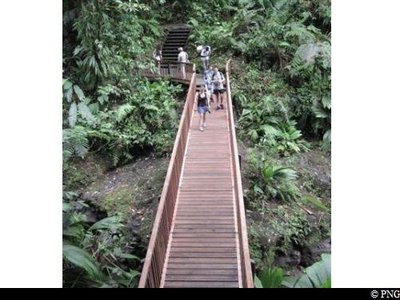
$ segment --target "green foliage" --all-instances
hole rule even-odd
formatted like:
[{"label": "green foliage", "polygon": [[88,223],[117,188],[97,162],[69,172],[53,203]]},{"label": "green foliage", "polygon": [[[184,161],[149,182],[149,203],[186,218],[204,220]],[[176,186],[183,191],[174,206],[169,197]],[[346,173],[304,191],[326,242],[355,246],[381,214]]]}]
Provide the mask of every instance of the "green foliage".
[{"label": "green foliage", "polygon": [[115,216],[111,217],[105,218],[97,222],[89,228],[89,230],[93,230],[110,229],[111,231],[115,231],[119,229],[124,226],[119,222],[121,222],[120,218],[118,216]]},{"label": "green foliage", "polygon": [[[212,41],[218,41],[213,47],[214,51],[213,56],[226,55],[238,56],[240,62],[237,70],[238,74],[235,91],[241,93],[239,106],[243,109],[241,122],[242,134],[250,137],[253,143],[260,143],[269,148],[274,148],[274,136],[278,130],[276,121],[285,124],[296,120],[299,125],[296,129],[323,140],[323,149],[328,151],[330,147],[330,70],[330,1],[268,1],[260,0],[258,1],[227,1],[211,4],[193,3],[189,23],[192,28],[192,40],[195,45]],[[283,135],[283,145],[276,146],[283,155],[301,151],[302,147],[295,142],[287,133]],[[264,117],[260,123],[260,116]],[[248,126],[253,121],[253,126]]]},{"label": "green foliage", "polygon": [[277,151],[285,156],[288,156],[293,153],[297,153],[303,150],[307,150],[306,142],[298,140],[302,135],[301,131],[296,129],[294,121],[289,123],[281,124],[279,134],[278,132],[276,146]]},{"label": "green foliage", "polygon": [[265,268],[260,275],[259,279],[255,274],[254,279],[254,284],[256,288],[276,288],[280,287],[283,281],[284,277],[284,273],[282,269],[280,268],[272,267],[268,267],[270,268]]},{"label": "green foliage", "polygon": [[98,280],[101,280],[104,276],[100,271],[97,265],[93,260],[90,254],[84,250],[78,247],[71,245],[63,245],[63,255],[65,259],[74,265],[85,270],[89,276]]},{"label": "green foliage", "polygon": [[[257,249],[261,260],[266,252],[271,258],[276,251],[285,251],[303,243],[309,234],[310,226],[304,213],[297,206],[296,200],[300,198],[295,171],[282,161],[291,155],[307,150],[308,144],[304,139],[319,138],[323,150],[330,151],[331,94],[330,89],[330,0],[287,0],[224,0],[212,1],[118,0],[114,1],[92,0],[63,1],[63,120],[63,141],[64,169],[69,178],[64,179],[67,186],[86,179],[75,173],[72,162],[96,152],[108,158],[111,165],[116,166],[129,161],[146,151],[170,152],[178,123],[179,104],[175,101],[181,89],[163,81],[150,83],[139,76],[141,70],[154,67],[150,54],[164,32],[159,22],[186,22],[192,27],[190,45],[210,43],[213,48],[212,61],[220,65],[229,56],[233,56],[232,89],[239,122],[241,139],[257,150],[261,156],[250,158],[251,182],[246,197],[252,208],[264,215],[274,213],[280,221],[272,218],[270,223],[257,227],[258,233],[253,236],[253,249]],[[65,268],[71,270],[72,281],[66,280],[71,285],[112,287],[117,286],[131,287],[136,284],[135,257],[127,251],[127,242],[123,234],[124,229],[117,218],[106,219],[98,224],[89,224],[80,209],[84,209],[84,203],[77,204],[76,195],[65,199],[64,224],[64,244],[79,248],[66,248]],[[266,271],[265,276],[261,275],[260,282],[272,280],[279,272]],[[325,212],[322,203],[301,197],[302,200]],[[96,267],[106,279],[94,275]],[[280,203],[281,207],[269,209],[273,203]]]},{"label": "green foliage", "polygon": [[312,230],[318,231],[318,228],[313,228],[304,211],[294,202],[279,206],[266,202],[251,207],[254,213],[253,217],[250,222],[249,227],[249,243],[251,252],[251,256],[255,261],[258,268],[263,269],[274,265],[277,256],[290,253],[294,249],[298,249],[307,244],[309,239],[312,235]]},{"label": "green foliage", "polygon": [[267,267],[260,273],[260,278],[255,275],[254,282],[256,288],[278,288],[282,286],[290,288],[331,288],[331,254],[321,254],[321,260],[309,267],[305,269],[304,274],[300,276],[288,276],[284,277],[284,273],[281,268]]},{"label": "green foliage", "polygon": [[263,96],[260,101],[254,102],[245,102],[242,97],[240,104],[243,108],[242,114],[239,123],[243,129],[240,135],[244,138],[249,137],[252,143],[259,145],[265,148],[267,152],[271,154],[275,153],[286,156],[307,149],[305,142],[299,140],[302,135],[300,130],[296,129],[294,121],[288,121],[288,111],[287,104],[280,100],[271,96]]},{"label": "green foliage", "polygon": [[64,2],[64,77],[63,90],[64,136],[63,143],[65,160],[75,156],[84,157],[88,151],[100,151],[109,156],[113,166],[130,160],[144,149],[152,148],[160,152],[168,151],[172,143],[172,137],[177,121],[175,96],[181,90],[164,82],[150,83],[136,76],[137,72],[151,66],[151,57],[144,55],[151,51],[162,32],[156,20],[147,18],[151,7],[137,0],[125,1],[112,1],[88,0],[69,3]]},{"label": "green foliage", "polygon": [[[76,156],[83,158],[89,150],[100,151],[109,156],[114,166],[130,160],[144,149],[154,149],[159,153],[169,152],[172,147],[174,135],[179,123],[177,112],[178,104],[175,97],[181,92],[181,88],[163,81],[155,82],[142,81],[136,90],[127,97],[125,104],[115,106],[111,110],[95,111],[94,107],[81,102],[77,106],[74,101],[69,108],[69,124],[71,128],[63,129],[63,138],[64,158],[67,159]],[[108,97],[103,92],[101,100],[108,101]],[[79,111],[81,118],[77,117]]]},{"label": "green foliage", "polygon": [[264,157],[258,155],[254,153],[250,153],[249,162],[252,172],[251,178],[253,179],[253,183],[248,195],[249,198],[256,202],[278,199],[284,201],[293,201],[299,198],[299,193],[296,184],[297,173],[293,169],[276,165],[272,162],[266,161]]},{"label": "green foliage", "polygon": [[327,207],[318,199],[309,195],[306,195],[302,197],[302,201],[306,204],[310,204],[314,207],[324,212],[329,212],[329,208]]},{"label": "green foliage", "polygon": [[[129,248],[124,236],[124,227],[121,216],[114,216],[102,219],[90,226],[84,213],[84,209],[89,207],[86,203],[76,198],[76,193],[65,193],[64,197],[63,214],[63,233],[64,241],[63,246],[64,268],[64,286],[72,287],[77,286],[106,287],[134,287],[137,283],[137,278],[140,273],[135,270],[136,265],[135,262],[139,259],[134,255],[126,252]],[[75,269],[82,270],[83,272],[74,272]]]},{"label": "green foliage", "polygon": [[153,149],[160,153],[169,152],[172,147],[174,135],[179,123],[177,112],[178,104],[176,100],[176,95],[182,90],[178,87],[163,81],[150,83],[147,81],[142,81],[135,93],[127,98],[127,102],[107,112],[103,112],[98,115],[96,121],[89,132],[89,137],[93,139],[94,144],[100,145],[100,150],[111,158],[113,166],[130,160],[144,149]]},{"label": "green foliage", "polygon": [[311,266],[305,269],[304,274],[298,277],[286,277],[282,284],[287,287],[294,288],[331,288],[331,254],[321,254],[321,261],[317,262]]},{"label": "green foliage", "polygon": [[74,126],[76,127],[65,129],[63,131],[63,155],[65,159],[67,159],[73,156],[77,156],[83,158],[86,154],[88,152],[89,144],[86,127],[78,126]]},{"label": "green foliage", "polygon": [[299,246],[304,245],[307,237],[311,232],[311,227],[306,217],[305,213],[300,210],[293,210],[292,214],[290,215],[287,214],[284,209],[281,210],[277,209],[278,217],[285,221],[283,224],[273,223],[272,226],[276,232],[283,237],[282,243],[280,246],[281,250],[284,252],[292,248],[291,245]]}]

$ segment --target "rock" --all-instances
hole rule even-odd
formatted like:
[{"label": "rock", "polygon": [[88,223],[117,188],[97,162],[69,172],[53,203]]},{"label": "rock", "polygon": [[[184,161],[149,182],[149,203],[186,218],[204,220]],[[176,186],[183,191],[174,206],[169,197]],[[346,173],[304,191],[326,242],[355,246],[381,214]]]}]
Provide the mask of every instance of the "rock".
[{"label": "rock", "polygon": [[320,257],[322,253],[331,253],[331,241],[330,239],[326,239],[322,241],[321,241],[316,245],[312,247],[306,246],[301,249],[301,264],[303,267],[307,267],[311,265],[320,260]]},{"label": "rock", "polygon": [[301,260],[301,252],[296,250],[293,250],[288,252],[288,254],[283,256],[279,256],[276,260],[275,264],[278,266],[282,267],[291,266],[297,266],[300,264]]}]

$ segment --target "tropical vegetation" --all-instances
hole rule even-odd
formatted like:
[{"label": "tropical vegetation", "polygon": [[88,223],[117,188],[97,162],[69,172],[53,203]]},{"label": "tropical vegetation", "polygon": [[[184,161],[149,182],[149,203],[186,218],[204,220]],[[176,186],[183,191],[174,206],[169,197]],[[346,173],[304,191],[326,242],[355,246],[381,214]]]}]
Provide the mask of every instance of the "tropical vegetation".
[{"label": "tropical vegetation", "polygon": [[[62,93],[63,135],[63,227],[64,287],[136,287],[143,256],[132,244],[129,217],[87,201],[79,191],[95,179],[95,174],[115,169],[147,156],[166,157],[171,152],[185,93],[185,87],[167,80],[149,81],[141,75],[141,71],[156,68],[150,56],[165,34],[165,24],[187,23],[191,29],[189,54],[193,62],[200,63],[195,51],[196,45],[211,44],[213,49],[211,61],[222,68],[228,59],[232,58],[232,92],[240,142],[245,162],[243,170],[245,204],[248,211],[249,238],[252,257],[256,265],[256,287],[329,287],[330,281],[329,256],[322,254],[322,264],[315,259],[292,266],[279,264],[279,259],[294,252],[299,253],[330,237],[330,182],[320,180],[314,171],[306,168],[310,159],[318,160],[318,168],[329,162],[331,141],[330,42],[331,23],[330,0],[218,0],[214,1],[120,0],[63,0],[63,89]],[[87,163],[96,160],[96,172],[87,171]],[[94,210],[98,212],[94,219],[89,213]]]}]

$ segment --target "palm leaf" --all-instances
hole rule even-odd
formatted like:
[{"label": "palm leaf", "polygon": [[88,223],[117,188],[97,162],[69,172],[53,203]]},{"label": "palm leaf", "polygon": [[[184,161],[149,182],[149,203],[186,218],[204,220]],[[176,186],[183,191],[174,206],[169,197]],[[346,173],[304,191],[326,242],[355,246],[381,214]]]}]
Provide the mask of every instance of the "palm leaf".
[{"label": "palm leaf", "polygon": [[265,181],[268,181],[272,179],[274,175],[274,168],[272,166],[269,166],[265,167],[262,171],[263,176]]},{"label": "palm leaf", "polygon": [[73,88],[79,100],[83,101],[85,96],[84,95],[83,91],[81,89],[78,85],[74,85]]},{"label": "palm leaf", "polygon": [[83,118],[84,118],[89,122],[90,122],[94,121],[94,117],[91,112],[89,108],[85,103],[81,102],[78,105],[79,112]]},{"label": "palm leaf", "polygon": [[64,98],[69,102],[71,102],[73,89],[72,86],[73,86],[72,82],[66,79],[67,80],[64,80],[63,86],[64,94]]},{"label": "palm leaf", "polygon": [[91,230],[110,229],[112,229],[110,230],[117,229],[124,226],[125,225],[121,224],[121,217],[117,216],[113,216],[111,217],[105,218],[97,222],[88,229]]},{"label": "palm leaf", "polygon": [[264,124],[266,125],[261,126],[262,131],[263,129],[264,135],[265,135],[269,137],[277,136],[279,134],[279,130],[273,126],[268,124]]},{"label": "palm leaf", "polygon": [[274,176],[276,177],[283,178],[289,180],[293,180],[297,178],[297,173],[293,169],[285,167],[280,167],[274,170]]},{"label": "palm leaf", "polygon": [[322,97],[322,103],[324,108],[331,109],[331,98],[327,96],[323,96],[325,97]]},{"label": "palm leaf", "polygon": [[79,157],[84,158],[85,154],[86,155],[88,151],[88,146],[83,144],[75,144],[74,147],[74,151]]},{"label": "palm leaf", "polygon": [[305,269],[305,273],[299,277],[289,277],[284,279],[283,284],[284,286],[292,288],[317,288],[330,286],[331,270],[331,254],[322,254],[321,256],[322,260],[317,262],[311,266]]},{"label": "palm leaf", "polygon": [[78,267],[83,269],[87,272],[89,276],[95,279],[101,279],[103,276],[98,267],[89,253],[82,249],[78,247],[71,245],[63,245],[63,255],[65,259],[73,264]]},{"label": "palm leaf", "polygon": [[329,151],[330,150],[331,142],[331,130],[329,129],[330,130],[326,131],[323,137],[322,145],[322,149],[326,151]]},{"label": "palm leaf", "polygon": [[68,119],[69,121],[69,125],[70,127],[74,127],[76,123],[77,119],[77,106],[75,102],[73,102],[70,107],[69,111],[69,115]]},{"label": "palm leaf", "polygon": [[268,268],[264,269],[261,275],[260,279],[263,288],[277,288],[281,286],[284,277],[284,273],[282,269],[273,267],[274,268]]},{"label": "palm leaf", "polygon": [[263,288],[262,282],[261,282],[259,278],[255,275],[254,278],[254,284],[255,288]]}]

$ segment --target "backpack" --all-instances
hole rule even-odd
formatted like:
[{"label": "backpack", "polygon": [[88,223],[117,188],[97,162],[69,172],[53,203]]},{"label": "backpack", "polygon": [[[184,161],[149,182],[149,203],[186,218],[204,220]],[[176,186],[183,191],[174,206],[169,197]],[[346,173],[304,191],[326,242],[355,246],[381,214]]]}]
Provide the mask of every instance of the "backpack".
[{"label": "backpack", "polygon": [[200,56],[205,57],[210,56],[211,54],[211,47],[209,46],[204,46],[201,52],[200,51]]},{"label": "backpack", "polygon": [[[224,75],[219,71],[218,70],[219,75],[221,79],[221,80],[225,80]],[[216,73],[214,72],[212,76],[212,80],[214,80]]]},{"label": "backpack", "polygon": [[210,56],[212,52],[211,47],[209,46],[204,47],[206,48],[207,57],[208,56]]}]

